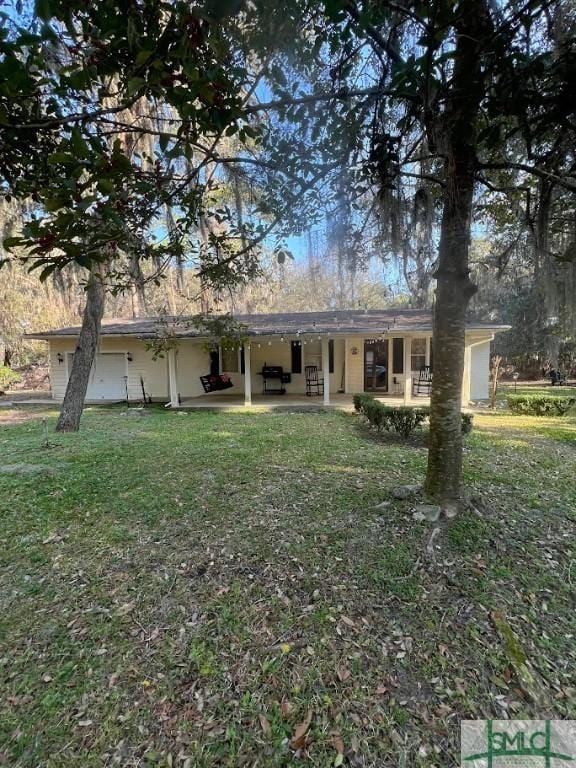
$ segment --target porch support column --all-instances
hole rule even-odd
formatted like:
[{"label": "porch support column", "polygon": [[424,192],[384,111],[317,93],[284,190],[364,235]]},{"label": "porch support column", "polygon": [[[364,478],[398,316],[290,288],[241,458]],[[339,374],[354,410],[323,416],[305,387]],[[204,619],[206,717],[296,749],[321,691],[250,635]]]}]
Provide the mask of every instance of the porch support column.
[{"label": "porch support column", "polygon": [[251,347],[249,343],[244,343],[244,380],[245,398],[244,405],[247,407],[251,407],[252,403],[251,376]]},{"label": "porch support column", "polygon": [[168,349],[168,370],[169,382],[170,404],[171,407],[175,408],[179,406],[179,398],[177,382],[176,355],[176,349]]},{"label": "porch support column", "polygon": [[322,372],[324,381],[323,392],[323,405],[330,405],[330,383],[329,360],[329,338],[326,336],[322,338]]},{"label": "porch support column", "polygon": [[404,372],[403,376],[404,390],[404,404],[407,405],[411,403],[412,399],[412,382],[411,359],[411,353],[412,341],[411,337],[404,337]]}]

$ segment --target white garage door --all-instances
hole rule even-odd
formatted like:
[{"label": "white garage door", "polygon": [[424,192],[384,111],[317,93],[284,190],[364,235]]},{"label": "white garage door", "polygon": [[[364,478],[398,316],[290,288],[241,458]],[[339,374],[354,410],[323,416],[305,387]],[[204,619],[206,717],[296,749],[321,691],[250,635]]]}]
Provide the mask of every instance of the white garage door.
[{"label": "white garage door", "polygon": [[[124,400],[126,396],[126,385],[125,381],[126,371],[126,355],[122,353],[98,353],[96,357],[90,375],[86,398],[88,400]],[[68,362],[68,371],[70,373],[74,354],[70,352]]]}]

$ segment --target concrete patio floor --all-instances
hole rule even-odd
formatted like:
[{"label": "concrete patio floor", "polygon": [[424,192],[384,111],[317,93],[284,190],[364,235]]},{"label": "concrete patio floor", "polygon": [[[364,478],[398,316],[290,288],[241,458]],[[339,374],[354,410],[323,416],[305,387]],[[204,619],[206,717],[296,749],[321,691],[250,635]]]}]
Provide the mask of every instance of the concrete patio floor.
[{"label": "concrete patio floor", "polygon": [[[250,410],[306,410],[313,409],[318,410],[331,409],[353,411],[353,396],[349,394],[336,394],[330,395],[330,404],[324,405],[322,396],[310,396],[294,394],[278,395],[253,395]],[[213,394],[183,399],[179,406],[180,409],[192,410],[197,409],[233,410],[243,410],[247,408],[242,395]],[[391,405],[404,405],[404,397],[380,395],[375,398],[382,402]],[[413,406],[421,405],[426,407],[430,402],[428,397],[414,397],[409,404]]]}]

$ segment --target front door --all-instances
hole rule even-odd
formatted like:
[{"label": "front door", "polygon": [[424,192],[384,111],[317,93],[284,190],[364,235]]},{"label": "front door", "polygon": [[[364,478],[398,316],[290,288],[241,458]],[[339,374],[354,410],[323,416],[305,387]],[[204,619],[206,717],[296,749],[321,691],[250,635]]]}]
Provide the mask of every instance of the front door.
[{"label": "front door", "polygon": [[388,391],[388,340],[364,343],[364,387],[365,391]]}]

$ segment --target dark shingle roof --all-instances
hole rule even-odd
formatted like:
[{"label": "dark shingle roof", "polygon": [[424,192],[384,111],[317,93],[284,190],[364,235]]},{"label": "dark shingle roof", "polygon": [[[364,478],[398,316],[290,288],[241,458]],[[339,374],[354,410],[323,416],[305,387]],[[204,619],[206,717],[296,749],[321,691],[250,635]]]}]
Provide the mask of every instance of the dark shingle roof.
[{"label": "dark shingle roof", "polygon": [[[381,310],[357,310],[239,315],[235,315],[235,320],[247,326],[249,336],[307,333],[383,333],[387,331],[432,331],[432,312],[428,310],[400,309]],[[207,335],[190,323],[190,317],[151,317],[135,319],[112,319],[103,321],[101,336],[127,336],[151,339],[164,334],[167,327],[175,337],[184,338],[202,337]],[[49,339],[57,337],[76,337],[80,331],[80,325],[56,330],[26,334],[30,338]],[[509,326],[472,322],[467,325],[468,330],[506,330]]]}]

